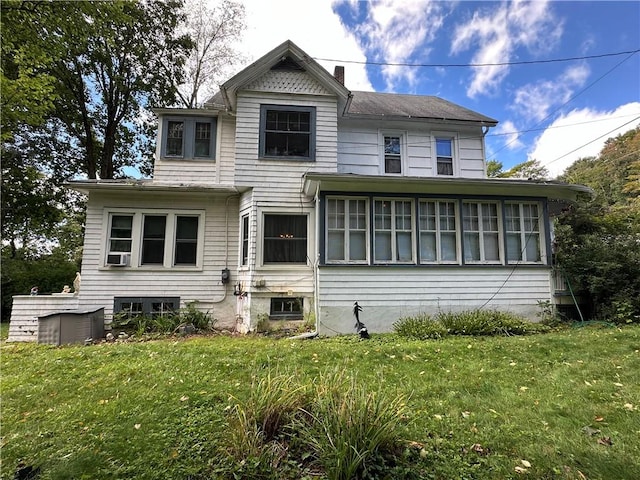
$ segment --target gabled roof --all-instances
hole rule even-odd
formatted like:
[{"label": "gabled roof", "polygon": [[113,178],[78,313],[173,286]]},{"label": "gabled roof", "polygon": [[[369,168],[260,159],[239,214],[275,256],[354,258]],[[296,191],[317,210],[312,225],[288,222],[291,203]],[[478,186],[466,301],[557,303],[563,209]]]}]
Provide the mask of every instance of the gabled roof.
[{"label": "gabled roof", "polygon": [[305,71],[311,75],[328,90],[336,94],[342,112],[350,96],[350,91],[332,75],[291,41],[287,40],[283,43],[231,78],[220,86],[220,97],[217,93],[208,103],[217,103],[222,99],[228,111],[235,111],[236,105],[236,94],[243,86],[260,77],[273,68],[293,68]]},{"label": "gabled roof", "polygon": [[496,126],[498,121],[443,99],[432,96],[355,91],[346,116],[353,117],[380,117],[401,119],[415,118],[470,122],[479,122],[488,126]]}]

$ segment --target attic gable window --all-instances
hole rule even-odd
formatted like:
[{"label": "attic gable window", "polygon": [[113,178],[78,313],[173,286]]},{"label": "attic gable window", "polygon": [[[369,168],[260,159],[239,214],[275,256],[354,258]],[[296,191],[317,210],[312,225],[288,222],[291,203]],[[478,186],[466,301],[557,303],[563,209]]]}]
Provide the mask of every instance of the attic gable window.
[{"label": "attic gable window", "polygon": [[163,133],[164,139],[162,143],[161,155],[163,158],[180,159],[198,159],[209,160],[215,158],[215,144],[216,140],[215,136],[217,120],[215,117],[186,116],[184,117],[172,117],[163,119]]},{"label": "attic gable window", "polygon": [[291,160],[315,160],[315,122],[316,114],[315,107],[305,107],[270,105],[262,105],[260,119],[260,157],[265,158],[277,158]]}]

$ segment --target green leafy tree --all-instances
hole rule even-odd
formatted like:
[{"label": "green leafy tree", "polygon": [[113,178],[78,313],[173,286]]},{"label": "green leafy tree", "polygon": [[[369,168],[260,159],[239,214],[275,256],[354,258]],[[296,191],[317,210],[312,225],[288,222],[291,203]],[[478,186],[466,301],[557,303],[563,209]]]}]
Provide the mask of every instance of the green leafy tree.
[{"label": "green leafy tree", "polygon": [[608,140],[597,158],[582,158],[568,168],[559,179],[591,186],[596,196],[590,201],[581,201],[574,204],[559,217],[556,229],[557,260],[573,284],[590,303],[590,310],[597,316],[621,322],[640,321],[640,204],[637,200],[637,191],[634,187],[634,166],[638,161],[640,142],[640,129],[636,129]]},{"label": "green leafy tree", "polygon": [[495,160],[489,160],[487,163],[487,175],[491,178],[514,178],[538,180],[548,179],[549,175],[548,169],[540,163],[540,161],[533,159],[518,164],[506,171],[504,171],[502,162]]}]

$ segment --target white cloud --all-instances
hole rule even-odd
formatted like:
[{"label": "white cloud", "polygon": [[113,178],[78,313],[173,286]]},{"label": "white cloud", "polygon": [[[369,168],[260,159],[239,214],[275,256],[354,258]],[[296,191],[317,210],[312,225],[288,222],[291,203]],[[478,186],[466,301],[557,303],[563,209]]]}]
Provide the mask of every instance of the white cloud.
[{"label": "white cloud", "polygon": [[501,122],[491,133],[492,136],[502,136],[505,147],[512,151],[517,150],[525,146],[519,139],[518,129],[512,121],[508,120],[507,121]]},{"label": "white cloud", "polygon": [[[507,63],[513,60],[516,50],[520,47],[524,47],[532,53],[536,55],[549,51],[558,41],[562,33],[563,24],[552,14],[548,1],[528,2],[517,1],[500,3],[497,7],[488,10],[476,11],[471,19],[465,23],[457,26],[454,33],[451,51],[454,54],[473,49],[477,49],[470,63],[483,64]],[[509,65],[494,65],[473,68],[473,77],[466,94],[472,98],[479,94],[491,94],[495,92],[509,72]]]},{"label": "white cloud", "polygon": [[[443,3],[431,0],[415,0],[408,2],[402,2],[395,0],[386,0],[377,2],[355,4],[350,1],[342,2],[351,8],[353,12],[360,12],[361,8],[366,8],[367,15],[366,20],[355,27],[354,33],[370,58],[380,62],[391,63],[407,63],[419,51],[421,58],[426,58],[430,52],[428,44],[434,41],[437,33],[442,26],[445,16]],[[417,84],[416,72],[414,68],[388,65],[382,68],[382,74],[385,81],[387,90],[394,91],[398,81],[406,81],[412,86]]]},{"label": "white cloud", "polygon": [[[247,28],[239,42],[239,50],[247,57],[247,62],[234,70],[229,76],[245,67],[285,41],[290,40],[312,57],[330,59],[346,59],[365,62],[366,57],[355,39],[341,24],[339,16],[333,12],[331,3],[326,1],[272,0],[242,0],[246,10],[246,20]],[[367,76],[365,64],[345,64],[345,85],[352,90],[374,90]],[[331,73],[338,62],[318,61],[321,65]]]},{"label": "white cloud", "polygon": [[536,141],[534,146],[528,154],[528,160],[536,159],[546,166],[553,177],[560,175],[569,166],[580,158],[596,156],[600,153],[607,139],[623,133],[637,126],[640,122],[640,102],[633,102],[621,106],[612,111],[598,111],[586,108],[572,111],[560,117],[551,124]]},{"label": "white cloud", "polygon": [[538,121],[542,120],[548,116],[551,109],[567,102],[572,96],[575,90],[583,86],[590,73],[590,69],[587,64],[582,64],[569,67],[554,80],[544,80],[534,83],[524,85],[515,91],[515,98],[512,107],[513,109],[523,115]]}]

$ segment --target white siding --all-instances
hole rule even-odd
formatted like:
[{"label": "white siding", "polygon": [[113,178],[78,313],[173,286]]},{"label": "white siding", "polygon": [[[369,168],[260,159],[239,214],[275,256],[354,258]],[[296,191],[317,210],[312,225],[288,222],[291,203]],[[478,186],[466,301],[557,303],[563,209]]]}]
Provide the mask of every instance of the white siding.
[{"label": "white siding", "polygon": [[[92,195],[88,205],[82,268],[82,286],[80,296],[80,308],[105,307],[105,315],[110,316],[113,310],[113,300],[115,296],[180,296],[182,307],[187,302],[198,301],[198,307],[204,311],[208,310],[221,326],[235,327],[235,299],[233,295],[233,285],[237,280],[236,272],[238,244],[238,196],[201,196],[184,193],[177,195],[143,195],[134,193],[127,195]],[[202,270],[182,270],[171,268],[148,269],[136,268],[103,267],[106,243],[105,216],[111,208],[128,208],[135,212],[147,208],[172,210],[181,209],[205,210],[204,245]],[[231,269],[231,281],[225,285],[221,283],[221,272],[224,267]]]},{"label": "white siding", "polygon": [[353,333],[354,319],[352,313],[353,304],[356,300],[363,308],[361,320],[372,331],[391,331],[394,322],[402,317],[421,313],[434,314],[439,311],[484,309],[496,309],[521,314],[532,320],[536,320],[539,300],[546,301],[551,300],[550,270],[546,268],[520,268],[514,271],[512,267],[444,268],[438,267],[399,267],[326,267],[319,270],[320,283],[319,296],[320,320],[324,329],[320,333],[329,334],[337,332]]},{"label": "white siding", "polygon": [[38,317],[52,312],[66,310],[75,310],[78,306],[78,296],[71,294],[54,294],[52,295],[40,295],[36,296],[24,295],[19,295],[13,296],[12,308],[9,331],[8,341],[16,341],[20,342],[25,341],[36,342],[38,335]]},{"label": "white siding", "polygon": [[462,178],[482,178],[484,174],[484,163],[483,136],[480,128],[458,127],[454,125],[432,124],[399,121],[393,122],[387,121],[383,123],[375,121],[368,122],[347,120],[340,122],[338,134],[338,172],[365,175],[377,175],[381,173],[381,163],[382,149],[380,143],[380,132],[402,132],[406,143],[403,176],[430,177],[435,176],[435,165],[434,132],[446,131],[455,134],[458,143],[456,151],[460,155],[456,159],[458,164],[457,171]]},{"label": "white siding", "polygon": [[[235,138],[235,119],[225,115],[218,116],[217,127],[215,159],[182,159],[164,158],[159,155],[160,149],[157,150],[153,176],[155,184],[174,183],[208,185],[232,185],[234,178]],[[159,129],[158,144],[162,143],[162,131]]]}]

